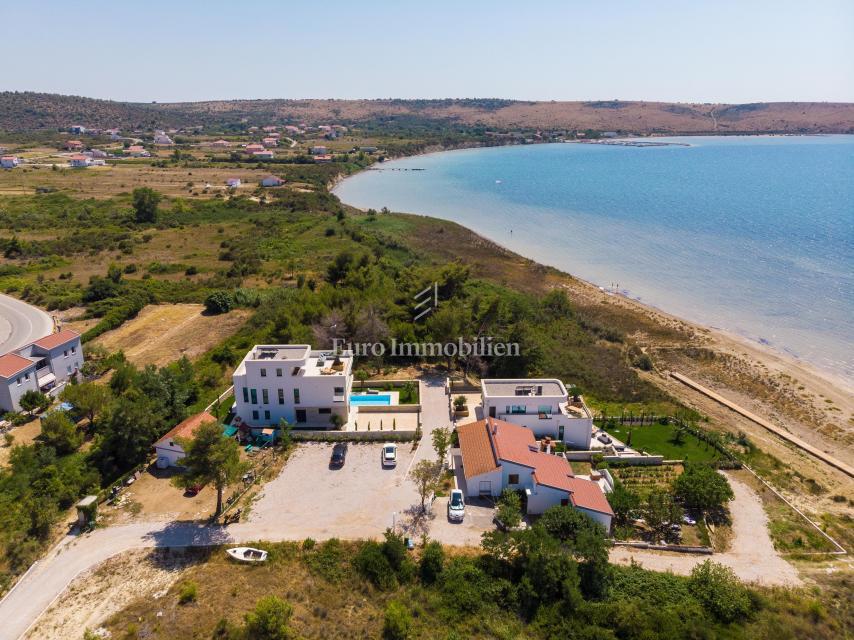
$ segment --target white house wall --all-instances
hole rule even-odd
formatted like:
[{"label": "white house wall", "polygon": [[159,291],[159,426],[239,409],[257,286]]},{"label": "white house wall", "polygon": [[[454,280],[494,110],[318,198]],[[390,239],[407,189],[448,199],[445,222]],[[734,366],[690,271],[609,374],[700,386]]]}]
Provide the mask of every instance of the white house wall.
[{"label": "white house wall", "polygon": [[164,458],[168,460],[170,466],[174,467],[176,466],[180,466],[179,461],[184,458],[186,454],[182,448],[176,445],[171,447],[167,446],[156,446],[155,448],[157,460]]},{"label": "white house wall", "polygon": [[[525,427],[531,430],[539,440],[547,436],[559,441],[560,427],[563,426],[563,442],[576,449],[588,450],[591,442],[593,422],[591,418],[570,418],[560,412],[560,404],[566,402],[566,396],[548,396],[522,397],[513,396],[493,397],[482,395],[484,415],[502,420]],[[526,413],[507,413],[507,406],[526,406]],[[539,409],[541,407],[550,406],[552,411],[548,418],[540,418]]]},{"label": "white house wall", "polygon": [[[31,390],[35,391],[39,390],[34,366],[7,380],[3,380],[0,386],[0,407],[5,411],[21,411],[20,399],[26,392]],[[21,384],[17,383],[20,378]]]},{"label": "white house wall", "polygon": [[[331,414],[338,414],[346,422],[349,411],[349,399],[352,388],[352,376],[342,375],[316,376],[292,375],[293,369],[304,364],[302,360],[288,361],[272,360],[262,363],[267,376],[261,376],[261,363],[246,362],[245,374],[233,376],[235,389],[236,413],[243,421],[254,426],[268,425],[277,426],[282,418],[291,424],[296,424],[296,409],[306,409],[306,423],[331,427]],[[294,404],[294,389],[299,389],[300,403]],[[257,402],[252,403],[251,389],[255,389]],[[330,414],[319,414],[318,409],[330,409]],[[334,394],[335,387],[343,388],[343,394]],[[267,390],[267,403],[263,402],[263,389]],[[248,403],[244,399],[244,388],[248,390]],[[343,396],[343,401],[334,401],[336,395]],[[282,389],[282,404],[279,399],[279,389]],[[277,369],[281,369],[283,376],[277,376]],[[253,411],[257,411],[258,418],[253,417]],[[268,410],[271,417],[265,417]]]},{"label": "white house wall", "polygon": [[478,497],[481,493],[481,483],[489,483],[489,495],[495,496],[499,496],[503,488],[503,483],[500,468],[494,471],[469,478],[465,478],[465,485],[464,492],[467,497]]},{"label": "white house wall", "polygon": [[612,516],[580,507],[576,507],[577,510],[580,511],[594,520],[600,524],[605,528],[606,532],[610,530]]}]

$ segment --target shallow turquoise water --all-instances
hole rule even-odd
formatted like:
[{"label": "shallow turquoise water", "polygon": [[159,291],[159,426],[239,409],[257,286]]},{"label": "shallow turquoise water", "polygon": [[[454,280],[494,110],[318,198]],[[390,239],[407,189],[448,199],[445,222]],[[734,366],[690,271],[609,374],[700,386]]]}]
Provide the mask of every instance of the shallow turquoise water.
[{"label": "shallow turquoise water", "polygon": [[[698,137],[665,139],[691,145],[645,148],[571,144],[519,146],[440,153],[385,163],[380,171],[368,171],[344,181],[335,191],[343,201],[357,206],[421,213],[456,221],[523,255],[636,298],[683,317],[761,341],[853,380],[854,372],[854,136],[797,137]],[[424,171],[395,171],[416,168]]]},{"label": "shallow turquoise water", "polygon": [[371,395],[365,394],[351,394],[350,399],[351,405],[355,406],[372,405],[391,405],[391,396],[378,394]]}]

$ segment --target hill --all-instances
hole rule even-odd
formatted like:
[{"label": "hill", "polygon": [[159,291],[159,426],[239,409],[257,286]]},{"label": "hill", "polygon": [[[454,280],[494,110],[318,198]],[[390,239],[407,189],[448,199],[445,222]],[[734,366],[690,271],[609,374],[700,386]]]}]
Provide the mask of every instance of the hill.
[{"label": "hill", "polygon": [[72,96],[26,92],[1,92],[0,97],[0,130],[14,132],[65,128],[73,124],[102,128],[139,129],[263,124],[295,122],[359,124],[384,127],[445,126],[479,127],[499,129],[589,129],[640,133],[854,133],[854,104],[794,102],[782,103],[721,104],[610,101],[580,102],[531,102],[495,99],[386,100],[341,100],[319,99],[297,100],[243,100],[178,103],[127,103]]}]

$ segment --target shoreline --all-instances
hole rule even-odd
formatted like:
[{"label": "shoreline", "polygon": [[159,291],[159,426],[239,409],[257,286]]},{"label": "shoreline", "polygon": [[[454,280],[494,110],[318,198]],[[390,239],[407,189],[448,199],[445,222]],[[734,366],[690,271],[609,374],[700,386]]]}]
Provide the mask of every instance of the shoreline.
[{"label": "shoreline", "polygon": [[[831,475],[844,486],[852,486],[849,478],[835,469],[807,456],[799,455],[782,439],[774,438],[764,430],[671,378],[668,372],[675,371],[699,381],[712,390],[848,464],[854,464],[854,430],[851,425],[854,414],[854,384],[843,375],[827,370],[768,344],[737,333],[684,318],[621,293],[610,293],[594,283],[527,257],[457,222],[426,214],[398,212],[403,215],[435,220],[457,225],[478,241],[501,253],[541,267],[549,272],[550,286],[563,288],[575,303],[593,307],[620,309],[663,328],[675,331],[682,337],[674,341],[660,340],[644,333],[630,337],[658,363],[651,373],[638,372],[668,395],[707,416],[733,435],[744,432],[787,465],[816,477]],[[367,210],[341,201],[353,210]],[[702,354],[709,354],[712,358],[705,361]]]},{"label": "shoreline", "polygon": [[[679,322],[698,331],[711,333],[722,340],[759,354],[785,362],[807,375],[823,379],[826,383],[854,396],[854,380],[837,371],[831,370],[799,357],[783,348],[763,340],[761,336],[753,337],[731,330],[705,324],[701,321],[684,318],[648,302],[644,302],[618,291],[606,291],[601,285],[512,249],[472,228],[458,222],[427,212],[397,211],[402,214],[425,217],[457,224],[484,241],[492,244],[506,252],[550,269],[569,277],[605,295],[628,302],[635,309],[660,315],[670,322]],[[459,151],[476,150],[495,147],[516,146],[533,146],[513,143],[502,144],[439,148],[430,148],[418,153],[387,158],[386,162]],[[344,201],[335,191],[346,180],[357,176],[366,171],[377,170],[371,165],[348,175],[339,174],[328,184],[328,190],[349,207],[364,212],[369,210]],[[713,137],[777,137],[785,135],[791,137],[797,134],[698,134],[690,137],[705,135]],[[533,144],[553,144],[586,143],[592,141],[565,141]],[[668,134],[657,137],[673,137],[680,134]],[[630,139],[618,137],[618,141]],[[814,136],[823,134],[803,134]]]}]

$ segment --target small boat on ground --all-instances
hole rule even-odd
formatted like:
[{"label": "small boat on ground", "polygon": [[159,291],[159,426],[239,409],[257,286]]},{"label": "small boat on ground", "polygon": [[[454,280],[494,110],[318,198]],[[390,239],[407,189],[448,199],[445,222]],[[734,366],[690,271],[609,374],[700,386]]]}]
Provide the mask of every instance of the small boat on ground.
[{"label": "small boat on ground", "polygon": [[247,547],[239,547],[235,548],[227,549],[227,554],[236,560],[243,562],[265,562],[267,557],[267,552],[263,550]]}]

